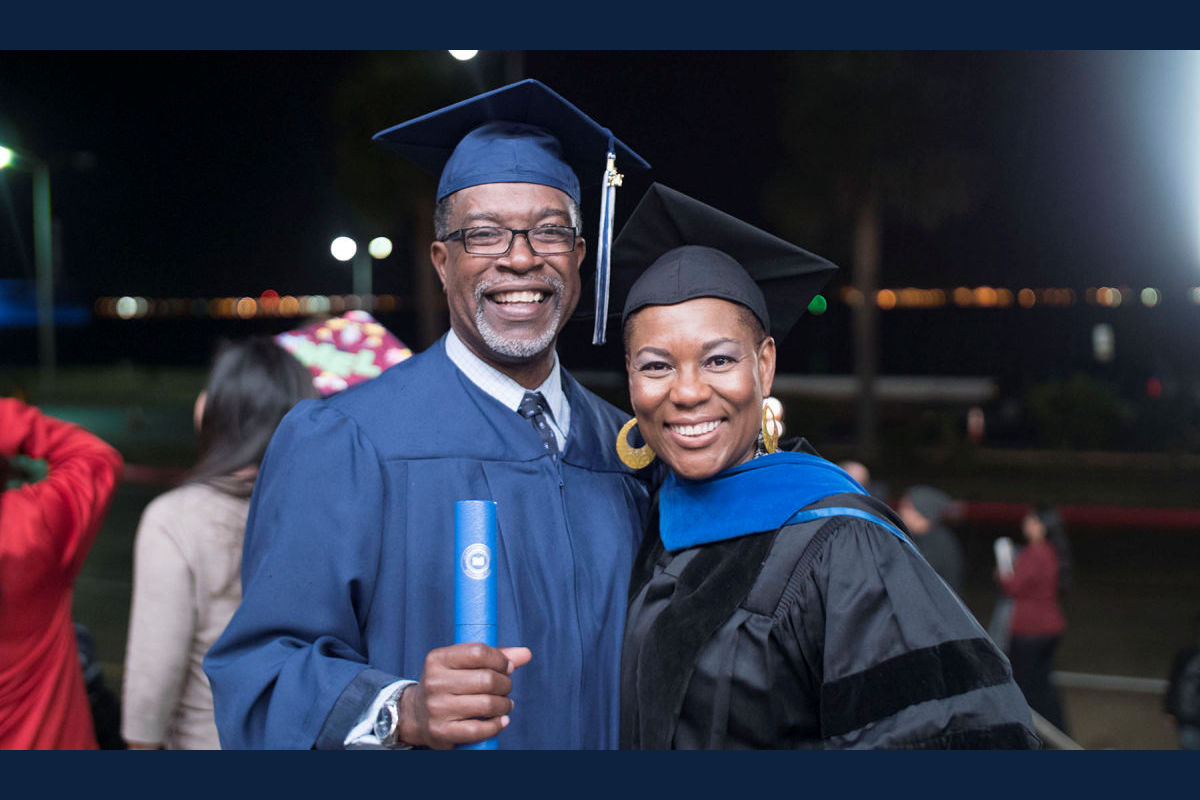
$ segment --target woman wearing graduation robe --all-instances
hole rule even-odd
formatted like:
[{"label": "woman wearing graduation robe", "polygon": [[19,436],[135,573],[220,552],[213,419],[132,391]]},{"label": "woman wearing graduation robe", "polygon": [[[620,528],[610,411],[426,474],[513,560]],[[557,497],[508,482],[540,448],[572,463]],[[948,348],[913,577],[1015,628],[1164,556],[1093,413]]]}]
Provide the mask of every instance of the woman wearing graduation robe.
[{"label": "woman wearing graduation robe", "polygon": [[667,470],[631,580],[621,673],[621,747],[649,749],[778,748],[1038,748],[1029,708],[1012,679],[1011,667],[970,613],[915,549],[899,517],[801,439],[788,451],[778,448],[770,415],[762,409],[774,377],[777,337],[787,332],[834,269],[833,264],[657,183],[641,202],[613,247],[614,291],[620,291],[622,276],[641,273],[629,289],[623,312],[626,361],[634,417],[618,437],[618,451],[632,468]]}]

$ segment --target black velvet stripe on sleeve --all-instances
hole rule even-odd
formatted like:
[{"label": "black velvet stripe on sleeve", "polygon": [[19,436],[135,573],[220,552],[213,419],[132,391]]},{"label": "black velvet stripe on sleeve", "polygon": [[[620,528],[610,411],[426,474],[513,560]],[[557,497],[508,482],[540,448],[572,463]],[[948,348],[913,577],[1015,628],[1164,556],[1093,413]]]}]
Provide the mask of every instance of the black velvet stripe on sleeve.
[{"label": "black velvet stripe on sleeve", "polygon": [[898,747],[895,749],[940,749],[951,750],[974,749],[1041,749],[1042,744],[1024,725],[1014,722],[982,728],[959,731],[950,731],[926,740]]},{"label": "black velvet stripe on sleeve", "polygon": [[974,638],[945,642],[932,647],[915,650],[882,662],[864,671],[824,684],[821,690],[822,732],[825,737],[843,735],[895,714],[907,707],[927,701],[938,700],[1009,681],[1008,669],[992,644],[984,638]]}]

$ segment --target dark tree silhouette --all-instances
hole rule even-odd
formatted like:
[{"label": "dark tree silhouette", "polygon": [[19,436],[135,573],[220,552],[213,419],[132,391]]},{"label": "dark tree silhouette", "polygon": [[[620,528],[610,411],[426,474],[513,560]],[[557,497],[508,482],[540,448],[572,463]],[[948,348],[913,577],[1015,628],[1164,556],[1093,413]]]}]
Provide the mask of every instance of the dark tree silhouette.
[{"label": "dark tree silhouette", "polygon": [[782,159],[767,189],[768,212],[781,235],[802,242],[837,242],[828,253],[847,253],[854,289],[849,296],[853,306],[854,362],[859,385],[857,449],[863,458],[876,458],[879,448],[875,382],[878,371],[878,308],[875,301],[884,265],[884,234],[887,217],[929,229],[972,209],[980,197],[985,164],[978,146],[978,129],[984,122],[973,100],[987,88],[984,79],[994,60],[978,53],[893,51],[792,52],[779,54],[778,87],[781,107]]}]

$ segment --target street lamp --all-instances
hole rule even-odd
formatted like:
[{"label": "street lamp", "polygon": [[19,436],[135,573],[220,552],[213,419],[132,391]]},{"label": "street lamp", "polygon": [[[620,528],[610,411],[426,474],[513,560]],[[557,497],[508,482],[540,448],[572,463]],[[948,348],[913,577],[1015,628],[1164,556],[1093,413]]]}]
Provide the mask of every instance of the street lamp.
[{"label": "street lamp", "polygon": [[51,242],[50,174],[48,164],[28,153],[21,153],[0,145],[0,168],[25,166],[33,173],[33,216],[39,358],[42,380],[47,383],[53,380],[55,367],[55,336],[53,316],[53,284]]},{"label": "street lamp", "polygon": [[372,270],[371,259],[384,259],[392,253],[392,243],[387,237],[377,236],[369,242],[366,253],[360,253],[355,239],[345,236],[338,236],[331,243],[330,250],[335,259],[344,262],[353,261],[353,293],[363,299],[372,294]]},{"label": "street lamp", "polygon": [[[514,83],[522,80],[524,73],[524,58],[523,51],[503,51],[503,77],[505,83]],[[475,58],[480,51],[476,50],[449,50],[447,51],[455,60],[462,62],[468,62]]]}]

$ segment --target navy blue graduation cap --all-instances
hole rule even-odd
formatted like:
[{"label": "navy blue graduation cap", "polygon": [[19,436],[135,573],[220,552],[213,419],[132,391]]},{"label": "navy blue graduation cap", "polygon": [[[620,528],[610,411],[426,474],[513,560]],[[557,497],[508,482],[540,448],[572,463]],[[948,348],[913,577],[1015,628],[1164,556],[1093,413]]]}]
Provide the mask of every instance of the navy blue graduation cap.
[{"label": "navy blue graduation cap", "polygon": [[623,304],[622,321],[643,306],[672,305],[699,297],[715,297],[742,304],[751,310],[771,335],[781,342],[836,270],[836,264],[671,188],[654,182],[639,202],[612,246],[613,295]]},{"label": "navy blue graduation cap", "polygon": [[578,108],[537,80],[529,79],[473,97],[381,131],[372,138],[440,178],[436,195],[437,202],[458,190],[485,183],[512,182],[534,183],[558,188],[580,204],[582,188],[601,184],[600,230],[596,250],[596,320],[594,344],[604,343],[609,293],[609,271],[615,191],[624,177],[617,170],[618,159],[622,169],[649,170],[650,164]]}]

